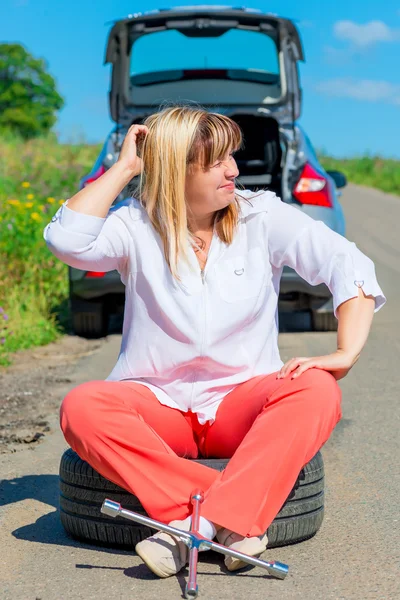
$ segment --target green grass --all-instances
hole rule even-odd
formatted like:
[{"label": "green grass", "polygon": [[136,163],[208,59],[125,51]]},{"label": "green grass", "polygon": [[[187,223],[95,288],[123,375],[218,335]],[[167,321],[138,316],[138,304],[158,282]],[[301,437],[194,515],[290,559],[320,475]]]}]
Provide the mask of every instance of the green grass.
[{"label": "green grass", "polygon": [[66,322],[65,306],[68,295],[67,267],[50,253],[43,239],[43,230],[64,200],[76,192],[80,178],[90,170],[101,149],[101,145],[60,145],[55,136],[25,142],[16,138],[0,138],[0,154],[2,158],[0,165],[0,365],[8,365],[11,361],[10,354],[19,349],[46,344],[63,335]]},{"label": "green grass", "polygon": [[400,160],[388,159],[384,159],[378,156],[365,156],[353,158],[332,158],[321,153],[319,156],[321,163],[326,170],[337,170],[342,171],[347,178],[349,182],[383,190],[385,192],[400,196]]},{"label": "green grass", "polygon": [[[68,285],[67,266],[53,256],[47,248],[43,238],[43,230],[64,200],[76,193],[80,178],[90,170],[101,149],[101,145],[76,144],[62,145],[58,143],[55,134],[47,137],[26,142],[12,136],[0,137],[0,256],[0,365],[6,366],[12,362],[12,353],[17,350],[50,343],[63,335],[68,324]],[[349,181],[378,188],[391,193],[400,195],[400,161],[367,156],[356,158],[334,159],[320,152],[320,159],[325,168],[343,171]]]}]

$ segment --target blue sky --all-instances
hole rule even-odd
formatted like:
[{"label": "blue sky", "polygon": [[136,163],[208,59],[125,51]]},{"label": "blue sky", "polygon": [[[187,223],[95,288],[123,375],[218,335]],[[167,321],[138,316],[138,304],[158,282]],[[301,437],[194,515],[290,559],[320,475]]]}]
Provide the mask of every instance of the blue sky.
[{"label": "blue sky", "polygon": [[[304,2],[254,0],[245,7],[259,9],[293,19],[299,29],[305,52],[306,62],[299,65],[303,91],[303,112],[299,120],[315,146],[337,157],[361,155],[367,153],[400,159],[400,84],[399,75],[400,45],[400,2],[378,2],[371,0],[338,0],[326,4],[320,0]],[[75,141],[83,137],[90,142],[103,141],[113,124],[109,115],[107,94],[109,86],[110,65],[103,65],[107,37],[113,21],[132,13],[184,4],[149,1],[105,0],[90,1],[86,0],[2,0],[0,11],[0,39],[4,42],[22,43],[33,56],[46,59],[49,73],[55,78],[58,91],[65,99],[66,103],[54,128],[62,142]]]}]

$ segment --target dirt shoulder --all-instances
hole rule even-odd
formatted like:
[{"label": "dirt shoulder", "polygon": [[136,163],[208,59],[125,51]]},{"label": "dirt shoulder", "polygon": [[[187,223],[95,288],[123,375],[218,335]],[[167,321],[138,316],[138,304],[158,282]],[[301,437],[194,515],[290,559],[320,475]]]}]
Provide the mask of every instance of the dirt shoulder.
[{"label": "dirt shoulder", "polygon": [[18,451],[29,446],[37,445],[51,429],[48,419],[49,415],[53,415],[58,412],[62,399],[73,383],[72,375],[75,365],[81,358],[98,352],[104,344],[105,340],[89,340],[67,334],[59,340],[48,345],[19,351],[13,355],[13,364],[8,367],[0,367],[0,454]]}]

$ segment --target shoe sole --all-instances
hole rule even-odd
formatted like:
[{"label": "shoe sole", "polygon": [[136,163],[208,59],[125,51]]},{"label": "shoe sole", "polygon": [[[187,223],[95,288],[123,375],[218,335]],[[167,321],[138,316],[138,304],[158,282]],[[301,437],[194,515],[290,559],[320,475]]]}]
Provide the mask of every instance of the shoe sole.
[{"label": "shoe sole", "polygon": [[161,578],[166,578],[175,575],[178,571],[170,573],[166,573],[158,568],[156,563],[154,563],[150,557],[140,548],[137,549],[135,548],[136,553],[143,561],[148,567],[151,571]]},{"label": "shoe sole", "polygon": [[[230,571],[235,571],[237,570],[245,567],[250,566],[250,563],[245,562],[240,559],[231,557],[226,557],[225,562],[224,560],[226,568]],[[264,551],[263,549],[262,551],[256,554],[248,555],[257,558],[259,558]]]}]

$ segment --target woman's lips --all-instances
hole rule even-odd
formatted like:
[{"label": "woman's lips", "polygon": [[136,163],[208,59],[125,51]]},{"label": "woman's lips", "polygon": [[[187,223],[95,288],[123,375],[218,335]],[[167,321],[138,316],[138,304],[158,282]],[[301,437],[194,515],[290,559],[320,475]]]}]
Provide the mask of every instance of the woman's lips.
[{"label": "woman's lips", "polygon": [[220,186],[223,188],[229,189],[233,189],[235,188],[235,184],[233,183],[231,183],[224,186]]}]

